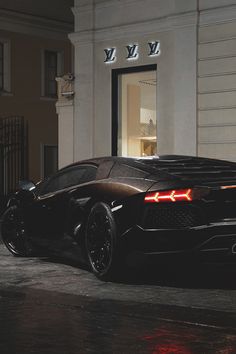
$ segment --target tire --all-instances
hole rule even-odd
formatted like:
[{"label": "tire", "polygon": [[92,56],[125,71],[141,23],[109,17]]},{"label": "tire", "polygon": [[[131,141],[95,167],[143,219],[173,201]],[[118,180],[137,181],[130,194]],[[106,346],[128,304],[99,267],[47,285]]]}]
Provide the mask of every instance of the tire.
[{"label": "tire", "polygon": [[114,280],[115,276],[119,273],[120,268],[118,258],[118,246],[117,233],[115,221],[110,208],[107,204],[101,202],[95,204],[92,208],[90,213],[88,217],[87,225],[85,235],[85,249],[88,262],[91,270],[98,279],[106,281]]},{"label": "tire", "polygon": [[33,249],[28,236],[25,224],[20,208],[17,206],[11,206],[6,210],[2,216],[1,225],[1,237],[3,242],[9,251],[15,256],[20,256],[25,257],[33,255]]}]

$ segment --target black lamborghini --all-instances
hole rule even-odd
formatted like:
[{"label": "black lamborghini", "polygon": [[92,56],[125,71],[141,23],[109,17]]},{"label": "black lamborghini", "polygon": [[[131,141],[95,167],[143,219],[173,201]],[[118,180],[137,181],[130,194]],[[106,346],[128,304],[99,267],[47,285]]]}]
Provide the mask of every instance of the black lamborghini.
[{"label": "black lamborghini", "polygon": [[31,256],[43,251],[55,254],[66,254],[73,251],[81,262],[86,262],[97,277],[104,280],[112,279],[115,273],[120,271],[130,260],[169,257],[179,256],[181,260],[185,255],[234,261],[236,252],[236,163],[211,159],[174,155],[146,158],[132,158],[114,157],[96,158],[76,163],[60,170],[53,176],[35,185],[31,182],[21,181],[19,190],[9,199],[7,208],[2,217],[1,226],[2,239],[7,248],[16,256]]}]

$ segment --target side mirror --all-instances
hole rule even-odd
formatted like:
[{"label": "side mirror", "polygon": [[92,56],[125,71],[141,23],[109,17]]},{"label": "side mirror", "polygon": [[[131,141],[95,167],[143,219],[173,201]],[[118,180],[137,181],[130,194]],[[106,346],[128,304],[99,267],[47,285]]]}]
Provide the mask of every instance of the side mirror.
[{"label": "side mirror", "polygon": [[20,180],[19,183],[19,188],[20,190],[29,191],[31,192],[32,191],[36,188],[36,186],[32,181],[26,180]]},{"label": "side mirror", "polygon": [[36,186],[32,181],[24,180],[20,180],[18,184],[19,189],[16,193],[18,199],[21,201],[22,205],[27,204],[32,202],[35,198],[34,189],[35,191]]}]

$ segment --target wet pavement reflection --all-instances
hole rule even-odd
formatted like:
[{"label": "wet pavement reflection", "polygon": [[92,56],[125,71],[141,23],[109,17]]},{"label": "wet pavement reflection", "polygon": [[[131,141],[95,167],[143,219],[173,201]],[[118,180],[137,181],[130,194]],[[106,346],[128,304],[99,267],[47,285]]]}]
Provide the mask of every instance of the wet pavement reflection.
[{"label": "wet pavement reflection", "polygon": [[108,353],[121,354],[147,354],[236,354],[236,293],[235,270],[231,266],[224,268],[189,268],[187,272],[182,271],[176,272],[176,267],[171,267],[157,277],[147,270],[135,274],[131,273],[119,282],[113,283],[104,283],[98,280],[85,269],[80,269],[71,263],[49,258],[31,258],[25,259],[12,257],[0,244],[0,354],[26,354],[30,353],[45,354],[81,354],[85,353],[104,354]]},{"label": "wet pavement reflection", "polygon": [[220,353],[225,354],[236,353],[236,329],[231,326],[236,318],[234,315],[225,328],[220,322],[220,318],[208,311],[204,312],[207,318],[202,323],[203,313],[198,313],[198,310],[185,311],[184,316],[181,308],[170,309],[152,305],[106,300],[98,300],[77,296],[64,295],[45,291],[34,291],[25,289],[21,292],[11,289],[0,291],[0,315],[1,321],[0,344],[0,352],[5,354],[12,353],[61,353],[146,353],[159,354]]}]

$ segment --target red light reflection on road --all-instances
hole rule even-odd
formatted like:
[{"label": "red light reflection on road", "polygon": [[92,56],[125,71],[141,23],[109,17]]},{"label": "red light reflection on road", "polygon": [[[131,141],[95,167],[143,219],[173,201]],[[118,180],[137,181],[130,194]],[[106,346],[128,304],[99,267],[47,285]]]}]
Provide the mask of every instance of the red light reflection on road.
[{"label": "red light reflection on road", "polygon": [[153,354],[192,354],[192,352],[188,350],[181,346],[171,345],[169,346],[162,346],[155,348],[153,348],[152,353]]},{"label": "red light reflection on road", "polygon": [[[178,343],[178,339],[173,337],[176,337],[176,334],[173,335],[173,331],[171,334],[169,331],[161,329],[152,335],[143,337],[144,340],[149,342],[150,346],[150,353],[153,354],[192,354],[192,352],[188,347],[187,345],[180,343]],[[186,344],[187,343],[189,338],[190,340],[197,339],[196,338],[196,336],[194,336],[190,335],[191,339],[188,336],[188,340],[186,337],[186,339],[182,338],[181,342],[186,340]],[[165,343],[170,341],[170,338],[172,338],[172,343]]]},{"label": "red light reflection on road", "polygon": [[215,337],[214,330],[212,334],[212,329],[208,328],[206,330],[202,328],[192,328],[190,327],[185,329],[183,328],[176,328],[176,331],[170,330],[163,328],[158,329],[151,335],[146,335],[141,339],[148,343],[148,354],[188,354],[209,352],[213,353],[222,354],[236,354],[235,335],[231,336],[230,334],[221,333],[219,332],[217,337]]}]

